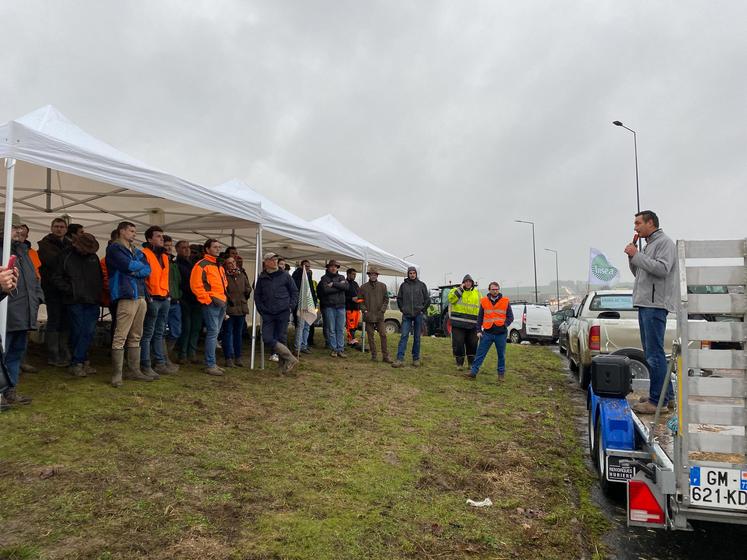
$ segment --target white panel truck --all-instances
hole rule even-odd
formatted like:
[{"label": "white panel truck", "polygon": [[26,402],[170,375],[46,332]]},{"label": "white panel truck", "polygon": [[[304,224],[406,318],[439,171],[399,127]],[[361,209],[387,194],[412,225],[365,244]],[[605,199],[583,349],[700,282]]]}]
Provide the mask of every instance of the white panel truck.
[{"label": "white panel truck", "polygon": [[[675,410],[664,407],[664,389],[655,415],[637,415],[630,407],[639,397],[648,395],[648,379],[632,379],[623,357],[599,356],[592,365],[592,381],[588,391],[589,435],[592,456],[604,493],[626,491],[628,525],[689,531],[693,520],[747,525],[747,439],[744,434],[747,423],[747,357],[745,351],[747,312],[745,289],[747,282],[747,239],[716,241],[677,241],[681,296],[677,316],[677,337],[674,342],[667,380],[671,377],[675,390]],[[729,290],[704,290],[703,286],[727,286]]]}]

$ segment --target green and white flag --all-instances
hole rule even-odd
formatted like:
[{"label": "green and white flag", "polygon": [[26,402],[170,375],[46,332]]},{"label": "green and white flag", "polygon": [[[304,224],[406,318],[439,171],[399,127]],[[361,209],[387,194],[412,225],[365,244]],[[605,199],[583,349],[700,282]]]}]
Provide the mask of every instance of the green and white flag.
[{"label": "green and white flag", "polygon": [[307,324],[311,325],[316,321],[317,315],[308,278],[308,275],[304,269],[301,274],[302,278],[297,310],[300,318],[304,320]]},{"label": "green and white flag", "polygon": [[600,285],[612,287],[618,283],[620,278],[619,270],[611,264],[604,253],[597,249],[591,247],[590,252],[589,277],[588,281],[589,285]]}]

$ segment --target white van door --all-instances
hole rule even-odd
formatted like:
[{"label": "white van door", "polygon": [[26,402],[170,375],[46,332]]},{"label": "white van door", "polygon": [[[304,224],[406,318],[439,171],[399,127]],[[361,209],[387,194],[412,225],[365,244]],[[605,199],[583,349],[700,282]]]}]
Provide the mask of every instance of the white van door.
[{"label": "white van door", "polygon": [[539,337],[544,338],[552,338],[552,329],[553,325],[552,320],[552,314],[548,307],[533,305],[526,305],[526,330],[527,338]]}]

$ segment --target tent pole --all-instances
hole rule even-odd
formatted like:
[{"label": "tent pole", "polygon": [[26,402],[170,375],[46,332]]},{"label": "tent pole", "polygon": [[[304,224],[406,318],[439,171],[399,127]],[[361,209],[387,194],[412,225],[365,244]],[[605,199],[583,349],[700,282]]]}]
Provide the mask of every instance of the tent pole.
[{"label": "tent pole", "polygon": [[52,193],[51,186],[51,169],[46,167],[46,186],[45,190],[46,198],[46,209],[47,213],[52,211],[52,206],[51,197]]},{"label": "tent pole", "polygon": [[[258,266],[256,270],[256,274],[258,277],[259,273],[260,267],[263,267],[263,262],[262,258],[263,252],[263,231],[260,227],[259,232],[259,238],[258,251],[257,256]],[[260,341],[260,369],[265,370],[265,350],[264,343]]]},{"label": "tent pole", "polygon": [[231,232],[231,246],[235,246],[235,229],[232,229]]},{"label": "tent pole", "polygon": [[250,369],[254,369],[255,365],[256,333],[257,319],[256,299],[255,297],[258,276],[260,253],[260,236],[261,224],[259,224],[257,230],[255,252],[255,270],[252,297],[252,325],[251,348]]},{"label": "tent pole", "polygon": [[[362,324],[361,345],[362,353],[365,354],[365,350],[366,332],[365,330],[366,326],[365,321],[362,321],[361,326]],[[363,269],[362,273],[363,277],[361,279],[361,285],[363,284],[363,280],[367,279],[367,274],[368,262],[366,258],[363,263]]]},{"label": "tent pole", "polygon": [[[9,260],[11,250],[12,234],[12,220],[14,189],[14,173],[16,160],[12,158],[5,158],[6,176],[5,211],[3,227],[3,237],[2,260],[1,262],[4,266]],[[0,334],[2,342],[7,345],[6,334],[8,299],[6,296],[0,303]]]}]

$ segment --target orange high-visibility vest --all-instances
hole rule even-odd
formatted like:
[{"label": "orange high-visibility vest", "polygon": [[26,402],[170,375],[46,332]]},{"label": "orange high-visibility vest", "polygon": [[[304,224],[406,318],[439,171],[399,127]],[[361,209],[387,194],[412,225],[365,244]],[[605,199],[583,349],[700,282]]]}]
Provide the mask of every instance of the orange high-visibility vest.
[{"label": "orange high-visibility vest", "polygon": [[153,297],[166,298],[169,294],[169,267],[168,256],[164,251],[161,255],[161,260],[160,264],[157,257],[151,249],[146,247],[143,250],[151,270],[151,274],[145,279],[145,284],[149,295]]},{"label": "orange high-visibility vest", "polygon": [[506,321],[509,302],[508,298],[502,297],[494,303],[486,296],[481,299],[481,305],[483,309],[483,318],[482,329],[487,330],[495,326],[503,326]]}]

